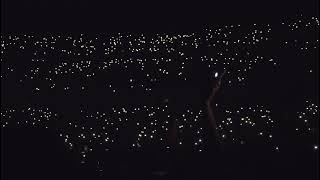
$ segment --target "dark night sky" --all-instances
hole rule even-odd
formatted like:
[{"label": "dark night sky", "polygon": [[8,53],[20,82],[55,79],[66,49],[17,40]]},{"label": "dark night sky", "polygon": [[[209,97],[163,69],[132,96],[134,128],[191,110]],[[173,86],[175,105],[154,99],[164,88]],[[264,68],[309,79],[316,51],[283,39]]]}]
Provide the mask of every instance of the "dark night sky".
[{"label": "dark night sky", "polygon": [[34,31],[51,31],[55,30],[60,31],[73,31],[78,32],[84,30],[93,32],[131,29],[136,30],[144,30],[148,29],[157,30],[162,29],[173,30],[186,30],[191,29],[199,25],[206,24],[211,21],[218,22],[239,22],[239,20],[246,22],[267,19],[276,19],[291,14],[302,12],[312,15],[317,14],[319,1],[315,0],[306,2],[301,0],[297,1],[278,1],[274,0],[270,1],[256,1],[252,0],[236,1],[203,1],[199,2],[169,1],[158,1],[154,2],[144,1],[96,1],[40,1],[2,0],[2,6],[1,19],[4,30],[13,31],[27,30]]}]

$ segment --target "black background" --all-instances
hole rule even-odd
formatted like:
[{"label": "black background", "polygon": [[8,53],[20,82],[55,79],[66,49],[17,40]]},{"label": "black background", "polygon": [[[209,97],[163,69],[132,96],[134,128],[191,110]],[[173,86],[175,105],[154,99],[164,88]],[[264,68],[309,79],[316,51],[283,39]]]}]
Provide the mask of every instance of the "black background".
[{"label": "black background", "polygon": [[[246,24],[273,21],[279,22],[279,18],[292,17],[300,13],[318,16],[318,8],[319,2],[315,0],[309,1],[277,1],[273,0],[269,1],[248,0],[242,1],[214,1],[210,3],[202,1],[191,2],[183,1],[107,1],[103,2],[55,0],[50,1],[32,0],[1,0],[1,31],[7,33],[16,32],[20,33],[29,32],[104,32],[125,31],[160,32],[164,31],[181,32],[186,32],[200,29],[207,24],[230,24],[235,23]],[[71,153],[65,153],[63,144],[57,144],[56,136],[53,132],[22,129],[2,131],[1,150],[2,163],[7,163],[5,167],[1,164],[2,172],[9,168],[8,177],[31,177],[27,174],[37,169],[39,179],[45,177],[53,179],[73,179],[75,174],[83,179],[93,177],[94,172],[83,171]],[[262,67],[253,72],[257,78],[251,78],[249,84],[254,86],[240,93],[250,95],[249,101],[263,101],[270,104],[281,113],[291,110],[303,101],[303,96],[307,94],[318,102],[318,94],[319,86],[316,77],[313,82],[309,84],[308,77],[302,77],[295,73],[300,70],[302,63],[290,59],[305,58],[298,54],[292,54],[296,49],[286,49],[286,52],[276,52],[283,59],[281,72],[274,72],[272,83],[264,74],[266,70]],[[314,166],[315,157],[311,155],[304,159],[298,159],[296,163],[301,163],[295,170],[300,171],[298,178],[303,179],[314,178]],[[28,97],[21,95],[16,97],[14,92],[7,91],[6,96],[0,95],[14,103],[25,102],[31,103],[33,98],[35,105],[42,97]],[[72,98],[59,108],[64,109],[73,105],[67,103],[72,101],[79,104],[76,97],[69,97]],[[56,99],[49,97],[48,101],[52,102],[52,106],[62,103],[65,99]],[[94,101],[90,98],[87,102],[98,104],[105,103],[97,96]],[[284,179],[292,169],[285,167],[286,171],[281,172]],[[78,109],[70,110],[68,115],[72,116]],[[234,97],[233,99],[245,100],[247,97]],[[304,88],[308,83],[312,93]],[[300,169],[302,163],[307,164],[304,169]],[[284,153],[283,159],[290,156]],[[124,102],[128,99],[124,98],[119,100]],[[278,50],[275,46],[270,50]],[[133,103],[139,99],[131,99]],[[255,172],[260,175],[264,172]],[[261,158],[258,153],[254,155]],[[281,126],[286,126],[285,121]],[[268,168],[267,162],[264,168]],[[307,161],[312,158],[314,161]],[[318,69],[316,72],[318,77]]]},{"label": "black background", "polygon": [[149,29],[156,30],[185,30],[187,31],[194,28],[198,28],[198,25],[208,24],[210,22],[241,22],[260,21],[267,19],[274,19],[302,12],[306,15],[317,15],[319,2],[318,0],[313,0],[305,1],[301,0],[293,1],[286,0],[280,1],[273,0],[269,1],[256,1],[252,0],[234,1],[229,0],[209,1],[88,1],[63,0],[49,1],[34,0],[30,1],[24,0],[2,0],[1,15],[2,30],[11,31],[56,31],[61,31],[65,32],[70,31],[80,32],[84,30],[95,32],[119,30],[126,31],[129,29],[141,31]]}]

